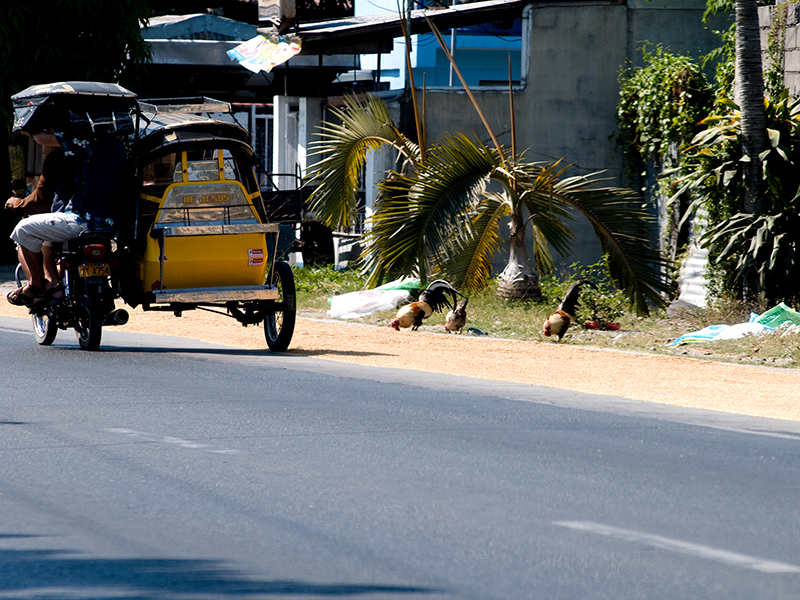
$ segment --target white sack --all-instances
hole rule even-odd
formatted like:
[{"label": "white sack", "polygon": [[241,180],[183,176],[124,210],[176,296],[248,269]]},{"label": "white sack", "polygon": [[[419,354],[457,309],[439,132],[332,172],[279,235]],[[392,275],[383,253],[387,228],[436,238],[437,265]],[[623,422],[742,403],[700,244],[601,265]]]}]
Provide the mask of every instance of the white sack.
[{"label": "white sack", "polygon": [[362,317],[378,311],[393,309],[407,302],[410,295],[408,290],[363,290],[331,297],[331,308],[327,313],[328,317],[345,319]]}]

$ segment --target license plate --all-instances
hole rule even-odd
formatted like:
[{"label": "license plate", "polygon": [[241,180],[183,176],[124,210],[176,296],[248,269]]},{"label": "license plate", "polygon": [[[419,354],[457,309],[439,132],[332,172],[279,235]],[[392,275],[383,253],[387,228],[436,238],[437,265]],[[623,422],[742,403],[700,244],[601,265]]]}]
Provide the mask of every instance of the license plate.
[{"label": "license plate", "polygon": [[79,265],[79,272],[81,277],[108,276],[110,275],[110,266],[106,263],[88,263]]}]

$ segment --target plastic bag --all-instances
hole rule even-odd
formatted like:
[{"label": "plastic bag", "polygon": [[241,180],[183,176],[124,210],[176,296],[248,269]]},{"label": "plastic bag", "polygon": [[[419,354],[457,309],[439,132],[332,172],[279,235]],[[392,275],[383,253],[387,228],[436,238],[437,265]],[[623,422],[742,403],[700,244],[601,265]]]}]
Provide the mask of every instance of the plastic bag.
[{"label": "plastic bag", "polygon": [[760,316],[756,317],[755,322],[774,328],[784,323],[796,325],[800,325],[800,314],[782,302],[781,303],[767,311]]},{"label": "plastic bag", "polygon": [[403,277],[370,290],[358,291],[340,295],[327,299],[331,309],[326,313],[331,318],[356,318],[372,314],[379,311],[397,308],[409,301],[412,291],[417,291],[420,286],[420,279]]},{"label": "plastic bag", "polygon": [[407,302],[410,295],[409,291],[401,289],[383,290],[374,289],[348,293],[330,298],[331,309],[326,313],[329,317],[346,319],[362,317],[378,311],[393,309]]},{"label": "plastic bag", "polygon": [[400,289],[407,290],[418,290],[421,284],[420,280],[416,278],[410,278],[405,277],[395,280],[374,288],[376,290],[396,290]]},{"label": "plastic bag", "polygon": [[749,322],[732,325],[721,324],[709,326],[697,331],[688,333],[679,337],[669,344],[671,346],[693,342],[702,342],[737,339],[749,334],[758,335],[762,333],[773,331],[771,327],[755,322]]},{"label": "plastic bag", "polygon": [[771,332],[773,329],[765,324],[757,323],[742,323],[730,326],[714,338],[715,341],[724,340],[737,339],[749,334],[756,335],[767,332]]}]

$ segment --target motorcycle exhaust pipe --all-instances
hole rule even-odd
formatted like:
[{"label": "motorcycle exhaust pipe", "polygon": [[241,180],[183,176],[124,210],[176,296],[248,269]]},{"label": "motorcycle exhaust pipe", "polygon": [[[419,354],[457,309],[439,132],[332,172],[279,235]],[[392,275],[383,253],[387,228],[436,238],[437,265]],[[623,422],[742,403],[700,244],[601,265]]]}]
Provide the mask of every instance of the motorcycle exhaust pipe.
[{"label": "motorcycle exhaust pipe", "polygon": [[129,314],[126,310],[122,309],[117,309],[108,314],[104,320],[104,325],[124,325],[128,322],[129,318]]}]

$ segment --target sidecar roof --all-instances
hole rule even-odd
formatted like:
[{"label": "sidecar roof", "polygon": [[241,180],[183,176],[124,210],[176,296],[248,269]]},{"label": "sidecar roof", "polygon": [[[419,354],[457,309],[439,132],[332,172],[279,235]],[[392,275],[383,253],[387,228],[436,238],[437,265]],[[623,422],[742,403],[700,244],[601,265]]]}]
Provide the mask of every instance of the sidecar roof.
[{"label": "sidecar roof", "polygon": [[181,103],[167,101],[163,104],[140,102],[141,113],[143,122],[139,132],[139,155],[144,160],[154,153],[159,153],[165,149],[179,146],[183,149],[210,147],[231,147],[242,148],[252,153],[249,143],[250,139],[246,130],[237,124],[212,118],[198,113],[223,113],[230,112],[230,105],[224,102],[203,98]]},{"label": "sidecar roof", "polygon": [[67,115],[71,127],[91,133],[129,133],[133,128],[131,113],[136,107],[136,94],[116,84],[99,82],[67,81],[32,86],[12,96],[14,111],[13,131],[37,128],[49,128],[48,120],[54,113],[53,109],[67,109],[60,112]]}]

